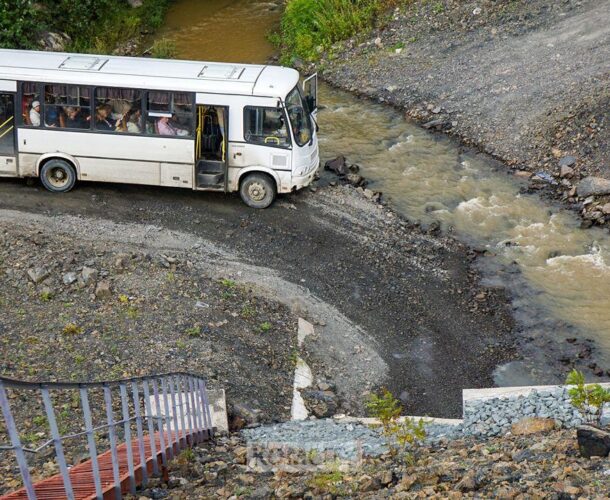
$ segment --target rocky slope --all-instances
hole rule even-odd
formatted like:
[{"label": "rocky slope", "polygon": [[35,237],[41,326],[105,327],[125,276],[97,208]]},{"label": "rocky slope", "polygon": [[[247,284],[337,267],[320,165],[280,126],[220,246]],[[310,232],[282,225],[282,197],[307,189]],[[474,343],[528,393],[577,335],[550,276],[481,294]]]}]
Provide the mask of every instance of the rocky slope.
[{"label": "rocky slope", "polygon": [[608,186],[591,196],[588,189],[577,189],[580,179],[587,176],[610,177],[610,130],[607,111],[610,101],[610,2],[577,1],[551,2],[547,0],[522,1],[504,0],[498,1],[484,0],[463,2],[449,0],[441,2],[417,1],[395,11],[389,23],[363,40],[353,39],[338,45],[320,62],[325,79],[336,85],[366,96],[404,108],[406,115],[430,128],[454,134],[508,163],[522,176],[543,173],[532,177],[535,190],[551,184],[553,193],[582,210],[589,224],[605,224],[610,207],[605,208],[610,190]]},{"label": "rocky slope", "polygon": [[549,498],[557,499],[584,498],[603,499],[610,489],[610,466],[607,459],[596,457],[588,459],[579,457],[574,431],[549,431],[536,434],[514,435],[482,442],[469,439],[454,440],[420,448],[410,453],[394,455],[387,453],[376,457],[350,461],[322,454],[300,452],[284,448],[262,448],[247,445],[240,436],[227,437],[182,455],[171,467],[169,484],[156,481],[140,494],[144,498],[192,499],[199,498],[333,498],[345,496],[355,498]]}]

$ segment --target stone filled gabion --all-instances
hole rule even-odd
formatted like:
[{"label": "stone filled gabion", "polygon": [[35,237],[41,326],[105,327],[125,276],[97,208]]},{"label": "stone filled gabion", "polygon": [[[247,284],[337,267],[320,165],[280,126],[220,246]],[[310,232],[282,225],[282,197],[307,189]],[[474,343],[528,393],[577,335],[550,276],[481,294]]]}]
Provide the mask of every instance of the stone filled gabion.
[{"label": "stone filled gabion", "polygon": [[465,434],[477,436],[497,436],[508,432],[512,424],[526,417],[554,418],[557,428],[568,428],[578,426],[584,422],[582,415],[571,404],[567,388],[560,387],[546,390],[534,390],[526,395],[508,396],[466,401],[464,407],[464,418],[463,429]]}]

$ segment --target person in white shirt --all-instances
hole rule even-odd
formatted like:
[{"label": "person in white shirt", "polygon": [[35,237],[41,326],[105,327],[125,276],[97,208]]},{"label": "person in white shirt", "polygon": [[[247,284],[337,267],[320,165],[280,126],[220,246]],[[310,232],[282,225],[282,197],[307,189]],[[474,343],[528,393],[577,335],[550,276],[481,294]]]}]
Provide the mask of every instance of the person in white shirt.
[{"label": "person in white shirt", "polygon": [[41,123],[40,110],[40,102],[38,101],[33,101],[32,104],[29,114],[30,121],[32,126],[38,127]]}]

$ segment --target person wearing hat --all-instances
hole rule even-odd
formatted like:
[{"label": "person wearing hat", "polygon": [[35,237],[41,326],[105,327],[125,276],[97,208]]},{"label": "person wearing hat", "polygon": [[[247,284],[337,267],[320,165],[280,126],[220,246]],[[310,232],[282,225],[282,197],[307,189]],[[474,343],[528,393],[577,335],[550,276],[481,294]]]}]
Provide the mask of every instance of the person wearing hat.
[{"label": "person wearing hat", "polygon": [[29,114],[30,121],[32,126],[36,126],[36,127],[40,126],[41,122],[40,113],[40,102],[36,100],[32,102],[31,108]]}]

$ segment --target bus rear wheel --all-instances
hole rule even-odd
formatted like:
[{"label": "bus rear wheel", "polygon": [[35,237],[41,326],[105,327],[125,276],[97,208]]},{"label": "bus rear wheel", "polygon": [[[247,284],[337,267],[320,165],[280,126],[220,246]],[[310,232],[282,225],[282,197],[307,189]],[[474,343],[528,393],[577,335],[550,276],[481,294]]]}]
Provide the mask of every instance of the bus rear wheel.
[{"label": "bus rear wheel", "polygon": [[253,173],[246,176],[241,183],[240,190],[240,194],[243,201],[249,206],[253,208],[259,208],[263,209],[269,207],[273,202],[276,196],[276,186],[274,181],[269,175],[258,173]]},{"label": "bus rear wheel", "polygon": [[74,186],[76,182],[76,173],[74,168],[67,161],[59,159],[51,159],[44,164],[40,172],[40,178],[43,185],[49,191],[57,193],[64,193],[70,191]]}]

